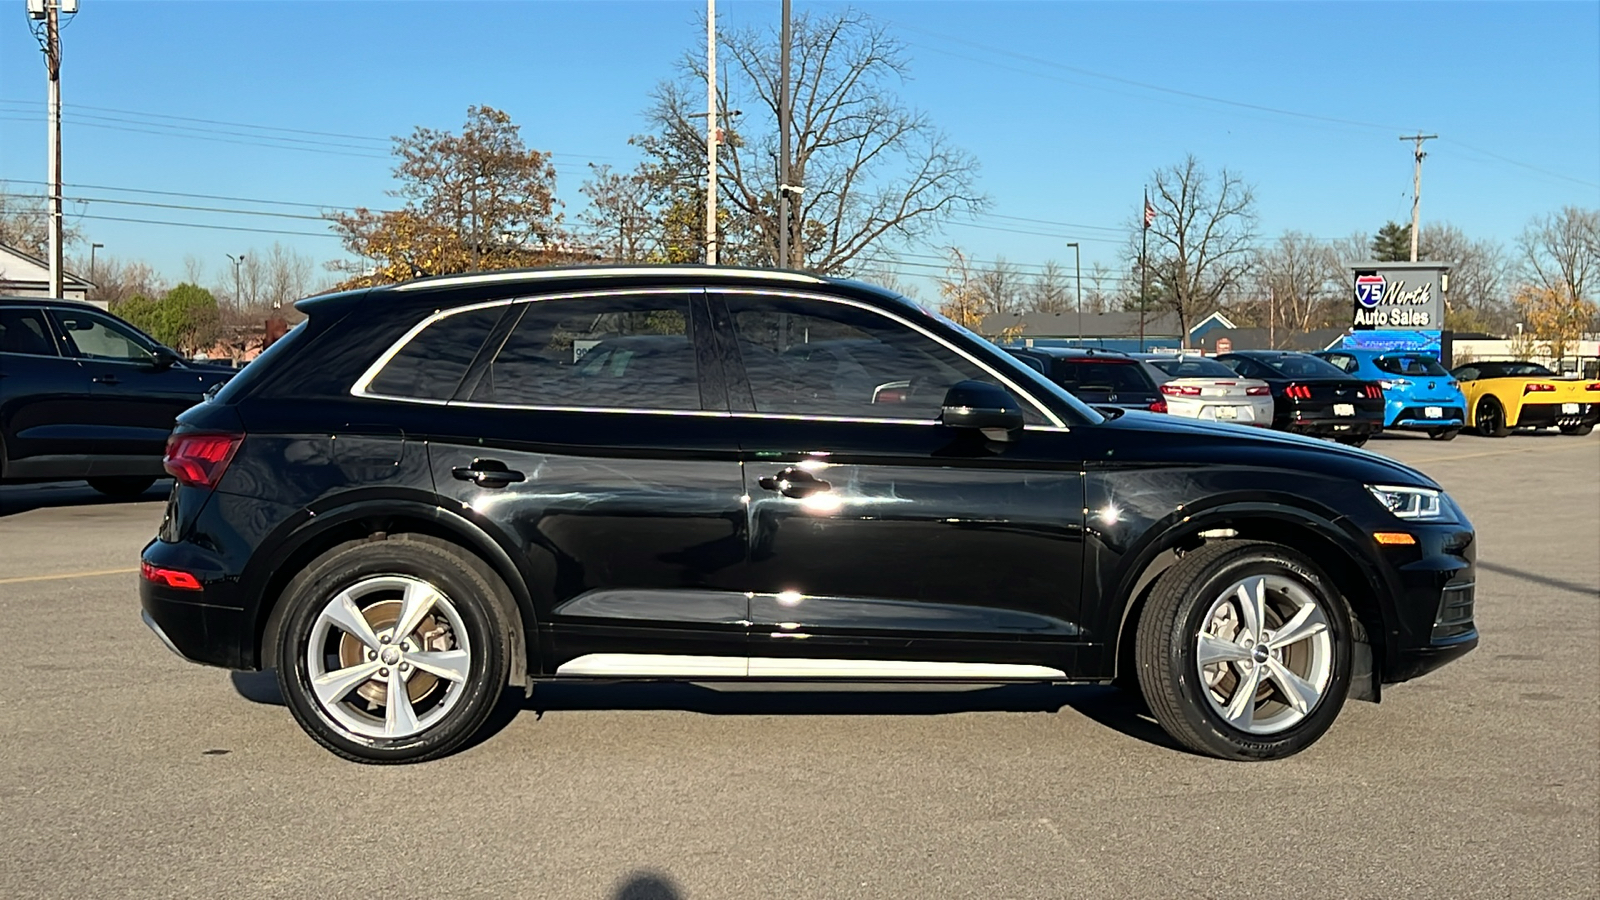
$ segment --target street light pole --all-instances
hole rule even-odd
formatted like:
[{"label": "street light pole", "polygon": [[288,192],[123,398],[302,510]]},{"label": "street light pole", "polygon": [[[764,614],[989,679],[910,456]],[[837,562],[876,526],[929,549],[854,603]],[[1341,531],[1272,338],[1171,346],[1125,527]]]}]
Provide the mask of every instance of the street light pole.
[{"label": "street light pole", "polygon": [[717,153],[719,121],[717,111],[715,5],[715,0],[708,0],[707,22],[707,154],[708,174],[706,204],[706,263],[713,266],[718,263],[717,212]]},{"label": "street light pole", "polygon": [[1077,300],[1076,304],[1077,312],[1077,326],[1079,346],[1081,348],[1084,342],[1081,282],[1081,252],[1079,243],[1071,242],[1066,245],[1074,249],[1075,256],[1075,281]]},{"label": "street light pole", "polygon": [[226,253],[225,254],[234,265],[236,288],[234,298],[235,307],[242,307],[242,284],[240,272],[240,267],[246,254],[242,253],[237,257]]},{"label": "street light pole", "polygon": [[782,19],[780,33],[780,94],[778,106],[779,145],[778,198],[778,268],[786,269],[791,267],[790,254],[790,223],[789,170],[791,118],[790,64],[791,26],[791,0],[782,0]]},{"label": "street light pole", "polygon": [[96,275],[95,251],[104,247],[103,243],[91,243],[90,276],[89,280],[98,293],[98,285]]}]

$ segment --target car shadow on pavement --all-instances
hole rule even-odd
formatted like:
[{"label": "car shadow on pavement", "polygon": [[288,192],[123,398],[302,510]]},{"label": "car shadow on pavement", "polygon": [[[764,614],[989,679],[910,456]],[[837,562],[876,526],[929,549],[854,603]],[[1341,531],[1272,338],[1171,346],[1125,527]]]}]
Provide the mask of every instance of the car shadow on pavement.
[{"label": "car shadow on pavement", "polygon": [[1600,596],[1600,587],[1593,584],[1583,584],[1559,579],[1479,559],[1476,564],[1478,568],[1520,580],[1591,598]]},{"label": "car shadow on pavement", "polygon": [[683,894],[677,885],[669,876],[655,872],[641,871],[630,874],[627,878],[611,895],[611,900],[682,900]]},{"label": "car shadow on pavement", "polygon": [[171,479],[160,479],[139,495],[128,497],[112,497],[100,493],[81,481],[0,486],[0,517],[18,514],[44,508],[110,506],[166,500],[173,485]]},{"label": "car shadow on pavement", "polygon": [[[528,698],[510,691],[484,728],[467,746],[477,745],[505,728],[523,712],[532,712],[538,719],[551,712],[615,711],[679,711],[722,716],[790,715],[795,716],[933,716],[981,712],[1058,713],[1068,708],[1109,729],[1154,745],[1189,753],[1167,735],[1140,704],[1115,687],[1089,685],[1015,684],[956,689],[938,685],[888,689],[864,685],[845,690],[819,690],[809,685],[734,684],[718,689],[698,683],[637,682],[633,683],[540,684]],[[245,699],[258,704],[284,705],[274,670],[231,673],[230,678],[236,692]]]}]

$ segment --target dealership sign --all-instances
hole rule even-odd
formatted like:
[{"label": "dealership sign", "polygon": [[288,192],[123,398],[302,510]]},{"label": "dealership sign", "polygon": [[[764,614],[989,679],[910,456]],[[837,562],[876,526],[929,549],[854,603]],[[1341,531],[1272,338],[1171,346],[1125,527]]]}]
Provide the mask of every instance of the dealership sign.
[{"label": "dealership sign", "polygon": [[1362,329],[1440,330],[1443,326],[1444,301],[1443,288],[1448,267],[1438,263],[1368,263],[1353,267],[1354,328]]}]

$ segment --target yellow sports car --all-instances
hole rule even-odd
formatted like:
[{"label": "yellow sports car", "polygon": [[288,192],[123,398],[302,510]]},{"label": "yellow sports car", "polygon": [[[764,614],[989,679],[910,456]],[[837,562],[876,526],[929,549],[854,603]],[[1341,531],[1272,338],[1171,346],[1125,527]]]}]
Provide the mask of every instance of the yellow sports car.
[{"label": "yellow sports car", "polygon": [[1537,363],[1512,361],[1508,362],[1475,362],[1456,367],[1451,373],[1459,382],[1467,402],[1467,426],[1486,436],[1503,438],[1514,428],[1539,428],[1555,426],[1564,434],[1588,435],[1600,418],[1600,381],[1563,378]]}]

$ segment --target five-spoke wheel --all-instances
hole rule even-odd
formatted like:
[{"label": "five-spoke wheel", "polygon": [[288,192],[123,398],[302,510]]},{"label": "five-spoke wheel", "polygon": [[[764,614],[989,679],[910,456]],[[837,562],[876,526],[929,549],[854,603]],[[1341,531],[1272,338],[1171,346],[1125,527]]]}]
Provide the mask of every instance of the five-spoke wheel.
[{"label": "five-spoke wheel", "polygon": [[1222,758],[1256,760],[1282,758],[1305,748],[1327,730],[1342,706],[1350,684],[1350,619],[1343,597],[1313,562],[1290,547],[1262,542],[1219,540],[1187,554],[1159,578],[1138,621],[1135,651],[1140,688],[1153,714],[1169,734],[1193,750]]},{"label": "five-spoke wheel", "polygon": [[445,542],[408,535],[343,545],[315,561],[285,588],[286,613],[277,640],[280,687],[299,724],[318,742],[344,757],[365,762],[415,762],[449,753],[473,736],[491,714],[507,678],[508,641],[513,633],[506,620],[503,583],[470,556]]}]

